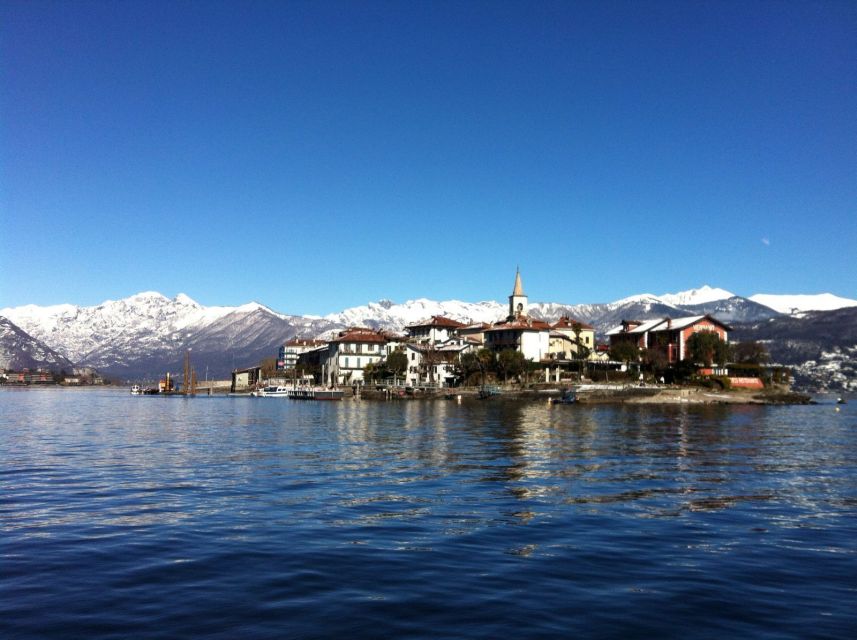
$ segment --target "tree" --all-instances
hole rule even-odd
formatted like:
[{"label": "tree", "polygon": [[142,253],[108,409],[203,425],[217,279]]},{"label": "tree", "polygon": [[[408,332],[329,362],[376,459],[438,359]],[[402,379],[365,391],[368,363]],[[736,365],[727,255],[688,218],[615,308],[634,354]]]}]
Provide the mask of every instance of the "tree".
[{"label": "tree", "polygon": [[626,363],[639,361],[640,355],[640,349],[632,342],[624,340],[611,344],[609,351],[609,355],[612,360]]},{"label": "tree", "polygon": [[481,384],[485,384],[485,375],[494,371],[496,366],[496,359],[494,353],[487,349],[483,348],[476,352],[470,351],[461,355],[458,364],[461,376],[466,381],[478,372],[480,374]]},{"label": "tree", "polygon": [[264,378],[270,378],[283,373],[277,370],[277,359],[274,357],[270,357],[262,360],[260,364],[261,368],[261,376]]},{"label": "tree", "polygon": [[764,345],[756,341],[739,342],[732,345],[732,358],[735,363],[746,364],[753,364],[758,365],[767,363],[770,359],[770,355]]},{"label": "tree", "polygon": [[422,350],[421,367],[422,371],[426,376],[431,384],[435,384],[435,368],[442,360],[442,355],[437,349],[433,343],[422,345]]},{"label": "tree", "polygon": [[375,379],[381,371],[383,367],[379,366],[380,364],[369,362],[363,369],[364,379],[371,384],[375,381]]},{"label": "tree", "polygon": [[402,376],[406,370],[408,365],[407,354],[401,349],[397,349],[388,355],[385,361],[386,367],[393,376],[396,377]]},{"label": "tree", "polygon": [[478,358],[485,373],[492,373],[497,371],[497,361],[496,354],[492,351],[486,348],[482,348],[477,353]]},{"label": "tree", "polygon": [[580,337],[583,327],[581,323],[577,321],[573,321],[571,329],[575,337],[574,341],[575,345],[574,358],[578,363],[579,372],[585,375],[586,363],[590,353],[590,349],[581,343]]},{"label": "tree", "polygon": [[710,367],[714,363],[723,364],[729,359],[728,355],[728,346],[720,337],[716,332],[695,332],[687,341],[687,347],[688,359],[694,362],[703,363],[706,367]]},{"label": "tree", "polygon": [[481,371],[482,365],[476,352],[471,351],[461,355],[458,362],[458,367],[460,371],[460,376],[465,379],[477,372]]},{"label": "tree", "polygon": [[652,372],[661,371],[667,368],[668,364],[667,356],[662,349],[656,348],[651,348],[643,350],[642,359]]},{"label": "tree", "polygon": [[505,382],[508,382],[509,376],[519,376],[526,371],[526,360],[523,354],[519,351],[512,349],[507,349],[500,352],[497,358],[497,366],[499,371],[503,374]]}]

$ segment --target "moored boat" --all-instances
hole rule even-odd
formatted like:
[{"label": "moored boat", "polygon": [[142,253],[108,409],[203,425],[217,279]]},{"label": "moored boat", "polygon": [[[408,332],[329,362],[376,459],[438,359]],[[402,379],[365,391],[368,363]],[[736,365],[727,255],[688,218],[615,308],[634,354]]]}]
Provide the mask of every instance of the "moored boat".
[{"label": "moored boat", "polygon": [[571,390],[566,390],[557,398],[550,398],[549,401],[552,404],[574,404],[577,402],[577,398],[575,392]]},{"label": "moored boat", "polygon": [[250,394],[259,397],[289,397],[289,393],[290,389],[288,387],[277,385],[270,385]]},{"label": "moored boat", "polygon": [[344,393],[342,390],[334,389],[328,389],[323,387],[306,386],[302,387],[297,387],[289,390],[289,397],[293,399],[302,400],[342,400]]},{"label": "moored boat", "polygon": [[495,396],[499,396],[501,392],[498,386],[483,385],[479,391],[478,397],[481,399],[487,399]]}]

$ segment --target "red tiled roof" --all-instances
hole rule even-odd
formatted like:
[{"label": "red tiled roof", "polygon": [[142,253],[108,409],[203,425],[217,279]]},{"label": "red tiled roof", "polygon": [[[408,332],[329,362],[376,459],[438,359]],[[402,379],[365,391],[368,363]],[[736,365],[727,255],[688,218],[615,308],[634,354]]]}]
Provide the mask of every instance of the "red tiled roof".
[{"label": "red tiled roof", "polygon": [[428,327],[436,326],[441,327],[456,328],[465,327],[464,323],[459,322],[447,317],[435,315],[428,319],[407,326],[407,328]]},{"label": "red tiled roof", "polygon": [[583,328],[581,329],[594,330],[594,327],[588,324],[569,316],[565,316],[561,318],[551,327],[555,329],[560,328],[565,328],[572,329],[574,324],[577,323]]},{"label": "red tiled roof", "polygon": [[389,340],[381,333],[368,328],[354,327],[341,332],[335,339],[330,342],[341,343],[347,342],[358,343],[385,343]]}]

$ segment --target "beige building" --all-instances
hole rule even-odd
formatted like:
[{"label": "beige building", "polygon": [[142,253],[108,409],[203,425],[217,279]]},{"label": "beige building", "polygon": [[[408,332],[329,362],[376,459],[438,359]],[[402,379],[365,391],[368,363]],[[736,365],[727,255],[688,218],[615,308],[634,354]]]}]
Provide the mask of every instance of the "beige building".
[{"label": "beige building", "polygon": [[575,359],[580,347],[588,353],[588,359],[595,359],[596,350],[595,333],[594,327],[569,316],[565,316],[551,326],[550,355],[551,359]]}]

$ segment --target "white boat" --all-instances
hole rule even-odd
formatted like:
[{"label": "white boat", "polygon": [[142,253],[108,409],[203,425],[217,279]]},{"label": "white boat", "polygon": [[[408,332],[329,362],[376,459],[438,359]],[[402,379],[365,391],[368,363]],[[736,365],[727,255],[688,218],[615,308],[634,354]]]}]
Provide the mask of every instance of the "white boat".
[{"label": "white boat", "polygon": [[143,390],[141,386],[136,384],[132,386],[130,391],[132,395],[141,395],[143,394]]},{"label": "white boat", "polygon": [[289,397],[289,388],[285,386],[272,386],[267,386],[253,393],[258,397]]}]

